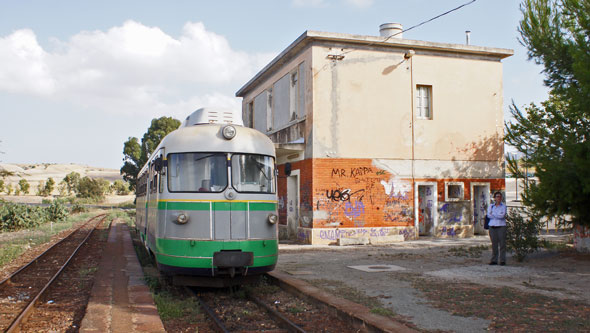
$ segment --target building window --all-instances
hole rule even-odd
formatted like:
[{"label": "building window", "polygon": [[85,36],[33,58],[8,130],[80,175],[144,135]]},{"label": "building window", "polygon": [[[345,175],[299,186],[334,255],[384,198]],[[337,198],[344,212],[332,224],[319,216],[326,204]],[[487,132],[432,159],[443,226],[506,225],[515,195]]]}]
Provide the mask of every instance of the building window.
[{"label": "building window", "polygon": [[251,102],[247,103],[245,111],[243,116],[244,126],[247,127],[254,128],[254,119],[253,121],[254,113],[254,101],[249,101]]},{"label": "building window", "polygon": [[267,124],[266,122],[267,127],[266,131],[268,132],[272,130],[273,128],[273,89],[271,88],[267,90],[267,109],[266,107]]},{"label": "building window", "polygon": [[416,117],[420,119],[432,119],[432,86],[428,85],[417,85],[416,90]]},{"label": "building window", "polygon": [[445,182],[445,193],[446,201],[456,201],[463,200],[464,196],[464,183],[462,182]]}]

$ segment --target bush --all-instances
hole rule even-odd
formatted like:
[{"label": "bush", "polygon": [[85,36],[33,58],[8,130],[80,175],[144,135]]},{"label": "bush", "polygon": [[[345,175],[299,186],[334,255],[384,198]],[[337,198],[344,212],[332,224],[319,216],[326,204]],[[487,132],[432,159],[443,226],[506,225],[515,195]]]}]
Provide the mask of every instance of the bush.
[{"label": "bush", "polygon": [[47,221],[45,212],[43,208],[39,207],[22,205],[5,202],[1,202],[0,205],[0,231],[17,231],[17,230],[35,227]]},{"label": "bush", "polygon": [[128,183],[121,180],[115,180],[113,184],[111,186],[111,191],[116,193],[118,195],[128,195],[130,191]]},{"label": "bush", "polygon": [[526,212],[522,209],[514,209],[509,211],[506,217],[507,229],[507,246],[516,256],[517,261],[522,262],[527,255],[537,250],[541,245],[538,235],[543,225],[538,218],[529,216],[525,218],[523,216]]},{"label": "bush", "polygon": [[82,204],[78,202],[74,202],[71,207],[71,212],[74,213],[78,213],[85,212],[87,211],[86,207]]},{"label": "bush", "polygon": [[43,208],[44,207],[31,206],[0,201],[0,231],[14,231],[36,227],[44,223],[51,221],[60,221],[65,219],[69,213],[63,201],[56,200],[51,203],[49,207]]},{"label": "bush", "polygon": [[68,215],[69,215],[69,211],[65,204],[63,200],[61,200],[55,199],[46,210],[47,214],[50,221],[60,221],[65,220]]},{"label": "bush", "polygon": [[29,193],[30,185],[26,179],[20,179],[18,184],[23,194],[27,194]]},{"label": "bush", "polygon": [[104,199],[105,193],[105,180],[103,179],[99,180],[88,177],[84,177],[79,180],[78,187],[77,196],[80,198],[91,198],[96,200],[100,200]]}]

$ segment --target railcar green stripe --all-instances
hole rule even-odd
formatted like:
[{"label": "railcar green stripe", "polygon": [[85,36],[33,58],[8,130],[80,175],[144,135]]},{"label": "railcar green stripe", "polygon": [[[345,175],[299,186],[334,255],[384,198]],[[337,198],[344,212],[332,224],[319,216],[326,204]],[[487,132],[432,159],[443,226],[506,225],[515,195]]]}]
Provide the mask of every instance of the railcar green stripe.
[{"label": "railcar green stripe", "polygon": [[158,204],[158,210],[166,210],[164,209],[172,210],[203,210],[207,211],[210,210],[210,202],[173,202],[159,201]]},{"label": "railcar green stripe", "polygon": [[[249,211],[272,211],[276,210],[276,203],[258,202],[213,202],[213,211],[247,211],[249,203]],[[158,210],[202,210],[206,211],[210,210],[210,202],[185,202],[163,201],[158,201]]]},{"label": "railcar green stripe", "polygon": [[213,253],[223,250],[241,250],[247,252],[253,252],[254,260],[252,267],[264,266],[276,264],[278,251],[278,240],[272,240],[229,241],[195,241],[187,240],[157,239],[156,252],[156,259],[162,264],[173,266],[195,268],[211,268]]}]

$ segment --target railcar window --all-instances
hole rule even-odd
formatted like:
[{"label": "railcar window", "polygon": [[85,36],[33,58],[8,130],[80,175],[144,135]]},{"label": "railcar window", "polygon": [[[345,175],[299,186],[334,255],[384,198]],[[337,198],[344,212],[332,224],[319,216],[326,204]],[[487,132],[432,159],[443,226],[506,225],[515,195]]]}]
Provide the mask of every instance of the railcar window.
[{"label": "railcar window", "polygon": [[227,173],[226,154],[222,153],[180,153],[168,155],[168,188],[170,192],[222,192],[228,185]]},{"label": "railcar window", "polygon": [[276,192],[275,185],[274,160],[271,156],[267,156],[248,154],[234,154],[232,157],[232,186],[239,192],[251,192],[274,193]]}]

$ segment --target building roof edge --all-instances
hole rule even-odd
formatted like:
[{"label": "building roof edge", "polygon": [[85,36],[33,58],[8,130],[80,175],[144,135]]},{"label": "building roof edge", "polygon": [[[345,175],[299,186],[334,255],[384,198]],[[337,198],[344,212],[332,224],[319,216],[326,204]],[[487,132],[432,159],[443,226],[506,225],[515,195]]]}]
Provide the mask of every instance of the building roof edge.
[{"label": "building roof edge", "polygon": [[301,49],[314,40],[339,42],[363,45],[372,45],[384,47],[406,48],[410,49],[427,50],[443,52],[449,52],[488,56],[503,59],[512,56],[515,50],[509,49],[470,45],[446,43],[432,42],[416,40],[389,38],[377,36],[358,35],[307,30],[294,41],[263,68],[236,92],[235,97],[243,97],[250,89],[251,85],[265,75],[269,70],[282,62],[286,61],[285,56]]}]

